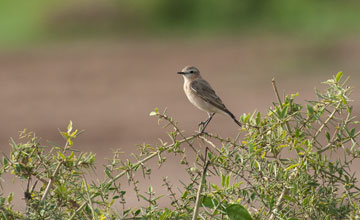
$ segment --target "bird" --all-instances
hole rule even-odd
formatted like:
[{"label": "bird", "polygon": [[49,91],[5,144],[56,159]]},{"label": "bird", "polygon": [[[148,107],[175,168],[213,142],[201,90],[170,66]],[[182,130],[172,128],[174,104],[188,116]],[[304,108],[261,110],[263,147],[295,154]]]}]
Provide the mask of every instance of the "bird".
[{"label": "bird", "polygon": [[218,113],[230,117],[237,125],[241,127],[242,125],[228,109],[223,103],[221,99],[217,96],[214,90],[208,82],[201,77],[199,69],[193,66],[185,66],[181,71],[176,73],[182,75],[184,79],[184,83],[183,88],[186,95],[188,99],[194,106],[203,111],[207,112],[208,116],[208,119],[199,123],[199,126],[203,128],[201,128],[200,133],[204,133],[205,129],[215,114]]}]

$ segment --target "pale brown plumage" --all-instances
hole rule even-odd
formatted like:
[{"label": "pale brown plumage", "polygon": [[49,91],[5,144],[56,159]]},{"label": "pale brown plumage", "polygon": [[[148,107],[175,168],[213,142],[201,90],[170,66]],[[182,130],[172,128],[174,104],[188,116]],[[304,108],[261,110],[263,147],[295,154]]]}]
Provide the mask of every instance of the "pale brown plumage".
[{"label": "pale brown plumage", "polygon": [[194,92],[198,95],[205,101],[209,103],[224,112],[228,115],[240,126],[241,126],[241,124],[235,117],[226,107],[223,103],[221,99],[217,96],[214,90],[213,90],[208,82],[202,79],[198,79],[198,80],[192,82],[190,85]]},{"label": "pale brown plumage", "polygon": [[214,115],[216,113],[220,113],[228,116],[232,118],[237,125],[241,126],[241,124],[235,117],[226,107],[207,81],[205,81],[200,75],[200,71],[196,67],[190,66],[186,66],[182,71],[177,73],[183,75],[185,80],[184,83],[184,90],[190,102],[198,108],[204,111],[208,112],[209,116],[208,120],[202,123],[204,125],[202,131],[204,130],[206,126]]}]

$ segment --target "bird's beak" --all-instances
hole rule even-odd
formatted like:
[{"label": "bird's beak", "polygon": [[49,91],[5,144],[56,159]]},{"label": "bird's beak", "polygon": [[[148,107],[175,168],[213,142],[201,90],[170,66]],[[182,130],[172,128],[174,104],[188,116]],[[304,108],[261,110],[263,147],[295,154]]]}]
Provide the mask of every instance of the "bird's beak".
[{"label": "bird's beak", "polygon": [[184,74],[186,73],[184,72],[177,72],[177,74],[185,75]]}]

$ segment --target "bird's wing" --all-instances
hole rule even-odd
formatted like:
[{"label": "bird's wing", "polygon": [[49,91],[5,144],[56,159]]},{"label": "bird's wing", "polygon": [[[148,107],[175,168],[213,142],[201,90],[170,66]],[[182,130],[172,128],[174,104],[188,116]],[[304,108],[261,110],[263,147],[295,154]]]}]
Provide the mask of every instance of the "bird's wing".
[{"label": "bird's wing", "polygon": [[228,113],[229,111],[225,106],[222,101],[216,94],[214,90],[213,90],[208,82],[202,79],[197,79],[199,80],[194,80],[190,85],[191,89],[201,98],[205,101],[224,111]]}]

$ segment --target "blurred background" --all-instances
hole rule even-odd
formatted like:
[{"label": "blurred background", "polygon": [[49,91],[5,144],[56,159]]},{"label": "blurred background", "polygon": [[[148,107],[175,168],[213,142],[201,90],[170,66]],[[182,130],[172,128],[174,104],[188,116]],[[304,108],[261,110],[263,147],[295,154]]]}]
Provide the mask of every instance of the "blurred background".
[{"label": "blurred background", "polygon": [[[166,138],[164,130],[157,125],[157,120],[148,116],[156,106],[161,110],[167,108],[169,114],[179,121],[179,126],[189,134],[195,131],[200,120],[204,120],[208,116],[189,104],[182,90],[183,78],[175,73],[187,65],[195,65],[212,85],[229,109],[237,116],[256,110],[263,111],[276,100],[271,87],[271,79],[275,77],[280,93],[286,94],[299,92],[298,102],[302,103],[315,98],[314,88],[323,88],[321,83],[339,71],[344,71],[344,75],[351,77],[350,84],[355,87],[353,94],[355,115],[359,113],[360,88],[356,88],[360,81],[360,3],[356,0],[339,1],[279,0],[274,1],[256,0],[226,0],[222,1],[208,0],[188,0],[176,1],[160,0],[148,1],[144,0],[60,1],[34,0],[21,1],[1,0],[0,5],[0,99],[1,105],[0,152],[9,152],[9,137],[18,137],[18,131],[26,128],[42,137],[44,145],[48,139],[59,144],[63,143],[57,129],[64,129],[71,119],[75,127],[86,131],[75,142],[75,148],[96,153],[100,173],[104,158],[111,157],[113,149],[120,147],[127,153],[134,152],[138,144],[147,143],[154,144],[159,143],[158,138]],[[225,136],[234,137],[237,132],[237,125],[224,116],[216,116],[206,130]],[[178,163],[174,159],[174,166],[168,165],[162,168],[162,173],[175,173]],[[24,188],[24,183],[10,184],[4,191]],[[146,183],[155,184],[153,179]]]}]

